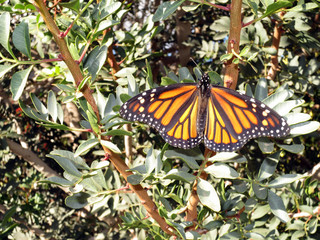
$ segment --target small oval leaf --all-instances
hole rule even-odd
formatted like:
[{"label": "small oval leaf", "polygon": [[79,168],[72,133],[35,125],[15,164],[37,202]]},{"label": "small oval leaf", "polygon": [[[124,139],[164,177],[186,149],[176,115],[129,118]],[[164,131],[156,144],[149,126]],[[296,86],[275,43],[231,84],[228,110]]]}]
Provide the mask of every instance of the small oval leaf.
[{"label": "small oval leaf", "polygon": [[268,202],[271,210],[273,214],[277,217],[283,222],[285,223],[289,221],[290,219],[287,213],[283,202],[281,198],[273,192],[270,190],[268,190]]},{"label": "small oval leaf", "polygon": [[211,165],[204,169],[205,171],[206,172],[212,175],[217,178],[221,178],[232,179],[238,178],[239,176],[238,172],[226,164],[222,163],[215,163]]},{"label": "small oval leaf", "polygon": [[101,144],[106,147],[112,151],[116,153],[119,153],[120,155],[121,152],[119,148],[113,143],[109,141],[104,140],[100,140]]},{"label": "small oval leaf", "polygon": [[74,155],[76,157],[77,157],[85,153],[89,150],[95,146],[99,143],[99,140],[95,138],[93,139],[86,140],[86,141],[81,143],[77,149]]},{"label": "small oval leaf", "polygon": [[199,178],[197,182],[197,193],[201,203],[216,212],[220,211],[221,209],[219,195],[218,197],[217,193],[211,184],[207,181]]},{"label": "small oval leaf", "polygon": [[14,73],[11,80],[10,89],[13,95],[13,100],[17,101],[20,97],[23,92],[24,89],[29,75],[32,69],[32,66],[28,67],[30,68]]},{"label": "small oval leaf", "polygon": [[79,209],[85,207],[88,203],[88,199],[90,196],[90,194],[82,192],[78,192],[80,193],[76,193],[71,196],[68,196],[65,201],[65,203],[68,207],[76,209]]}]

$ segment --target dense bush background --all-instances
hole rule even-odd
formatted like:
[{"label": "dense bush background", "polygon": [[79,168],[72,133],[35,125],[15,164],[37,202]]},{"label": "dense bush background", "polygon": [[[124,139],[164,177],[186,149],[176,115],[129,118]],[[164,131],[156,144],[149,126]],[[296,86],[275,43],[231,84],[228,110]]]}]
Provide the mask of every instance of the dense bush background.
[{"label": "dense bush background", "polygon": [[[20,239],[50,238],[55,239],[133,239],[165,239],[169,238],[146,211],[136,192],[130,190],[125,179],[108,160],[100,144],[113,151],[129,165],[135,175],[128,177],[129,183],[142,185],[154,202],[160,214],[175,231],[179,238],[198,239],[246,239],[319,239],[318,221],[319,217],[319,172],[314,171],[319,161],[319,125],[319,72],[320,26],[319,1],[244,1],[241,8],[233,8],[228,1],[218,1],[213,5],[207,2],[200,6],[197,1],[102,1],[46,2],[46,7],[59,30],[68,34],[57,39],[53,25],[48,22],[39,1],[1,1],[0,56],[0,94],[1,135],[0,194],[1,238]],[[141,123],[128,124],[117,116],[119,107],[125,99],[147,89],[180,81],[193,81],[199,73],[190,57],[196,62],[203,72],[215,71],[214,79],[221,82],[232,63],[237,64],[238,87],[262,100],[270,96],[267,101],[281,113],[286,113],[295,132],[285,140],[260,139],[251,141],[236,154],[218,155],[210,159],[211,166],[200,166],[206,157],[203,145],[193,150],[178,150],[165,144],[156,131]],[[230,26],[231,14],[242,14],[243,26],[239,42],[235,42],[235,54],[227,52],[228,37],[235,32]],[[89,95],[96,103],[100,121],[92,104],[87,103]],[[67,61],[67,51],[79,65]],[[196,211],[196,219],[191,219],[191,209]],[[192,199],[197,201],[196,207],[189,206]],[[196,178],[198,182],[198,191],[193,191]],[[74,77],[79,69],[81,74],[79,78]],[[67,47],[63,50],[63,40]]]}]

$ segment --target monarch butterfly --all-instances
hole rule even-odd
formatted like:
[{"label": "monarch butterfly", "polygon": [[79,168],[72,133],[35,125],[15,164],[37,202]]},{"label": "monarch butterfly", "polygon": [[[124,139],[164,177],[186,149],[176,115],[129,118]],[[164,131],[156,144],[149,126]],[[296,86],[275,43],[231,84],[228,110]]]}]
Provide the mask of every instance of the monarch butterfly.
[{"label": "monarch butterfly", "polygon": [[143,92],[132,98],[121,106],[120,111],[121,117],[130,121],[139,121],[147,124],[159,131],[160,134],[166,142],[173,146],[186,149],[193,148],[203,141],[206,147],[213,151],[220,152],[226,152],[234,151],[240,148],[251,139],[262,136],[279,137],[285,136],[289,134],[290,128],[284,118],[263,103],[253,98],[224,87],[215,85],[211,85],[208,74],[205,73],[198,83],[180,83],[156,88]]}]

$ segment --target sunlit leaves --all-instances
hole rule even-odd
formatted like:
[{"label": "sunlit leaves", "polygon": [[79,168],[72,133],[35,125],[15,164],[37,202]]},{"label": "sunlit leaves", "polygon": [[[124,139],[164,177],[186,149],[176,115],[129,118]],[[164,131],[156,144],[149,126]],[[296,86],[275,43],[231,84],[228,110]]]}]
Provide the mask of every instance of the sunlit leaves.
[{"label": "sunlit leaves", "polygon": [[220,206],[220,201],[216,191],[212,185],[207,181],[205,180],[199,179],[198,182],[197,189],[197,193],[201,203],[214,211],[220,211],[221,207]]},{"label": "sunlit leaves", "polygon": [[32,66],[28,67],[30,68],[14,73],[14,74],[12,77],[11,82],[10,89],[12,93],[13,97],[14,100],[18,100],[23,92],[24,89],[26,85],[28,77],[32,69]]}]

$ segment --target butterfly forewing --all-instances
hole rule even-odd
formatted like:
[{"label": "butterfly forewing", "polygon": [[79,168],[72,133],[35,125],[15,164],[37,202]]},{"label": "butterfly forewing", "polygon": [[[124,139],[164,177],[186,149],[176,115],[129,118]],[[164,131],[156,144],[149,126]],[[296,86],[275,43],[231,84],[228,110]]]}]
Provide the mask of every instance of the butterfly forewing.
[{"label": "butterfly forewing", "polygon": [[257,100],[248,96],[239,93],[230,89],[212,85],[210,98],[207,107],[207,118],[204,136],[205,145],[210,149],[216,151],[234,151],[240,148],[250,139],[262,136],[281,137],[287,135],[290,129],[283,117],[279,116],[276,112]]},{"label": "butterfly forewing", "polygon": [[146,91],[132,98],[121,107],[120,111],[120,115],[124,118],[130,121],[138,121],[143,122],[157,129],[166,142],[174,146],[182,148],[192,148],[199,144],[202,139],[197,130],[197,118],[199,103],[199,91],[196,84],[189,83],[191,84],[175,84]]}]

